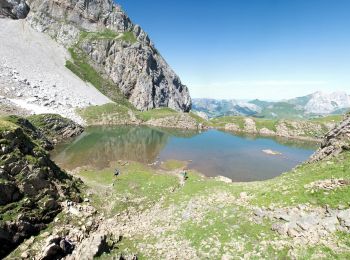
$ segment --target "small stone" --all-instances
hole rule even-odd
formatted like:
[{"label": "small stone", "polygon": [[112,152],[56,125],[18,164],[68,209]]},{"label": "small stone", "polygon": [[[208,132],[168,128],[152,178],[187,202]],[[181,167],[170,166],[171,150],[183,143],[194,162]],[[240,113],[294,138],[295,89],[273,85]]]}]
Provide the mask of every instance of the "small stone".
[{"label": "small stone", "polygon": [[298,232],[293,228],[289,228],[287,232],[288,236],[292,237],[296,237],[300,236],[300,233]]},{"label": "small stone", "polygon": [[29,256],[28,252],[23,252],[21,255],[22,260],[23,259],[25,259],[29,258]]},{"label": "small stone", "polygon": [[70,207],[68,211],[72,214],[78,216],[82,215],[81,214],[78,209],[74,207]]},{"label": "small stone", "polygon": [[264,217],[265,215],[264,211],[262,209],[258,208],[255,210],[254,211],[254,215],[258,216],[259,217]]},{"label": "small stone", "polygon": [[277,231],[280,235],[284,235],[286,234],[288,230],[288,226],[285,224],[278,223],[274,223],[271,228],[273,231]]},{"label": "small stone", "polygon": [[42,232],[41,237],[45,238],[51,235],[50,234],[50,233],[46,231],[46,232],[43,233]]},{"label": "small stone", "polygon": [[341,205],[338,206],[339,211],[340,210],[344,210],[346,207],[346,206],[341,204]]},{"label": "small stone", "polygon": [[240,195],[241,200],[242,199],[246,199],[248,196],[246,192],[241,192]]},{"label": "small stone", "polygon": [[301,227],[302,229],[306,231],[313,227],[314,226],[318,224],[317,219],[311,216],[306,216],[304,217],[303,217],[299,220],[297,221],[297,225]]},{"label": "small stone", "polygon": [[286,213],[287,214],[280,214],[276,217],[280,219],[289,222],[287,221],[291,221],[291,216]]},{"label": "small stone", "polygon": [[350,209],[346,209],[348,210],[344,210],[340,212],[337,216],[337,218],[338,218],[341,225],[346,227],[350,227]]}]

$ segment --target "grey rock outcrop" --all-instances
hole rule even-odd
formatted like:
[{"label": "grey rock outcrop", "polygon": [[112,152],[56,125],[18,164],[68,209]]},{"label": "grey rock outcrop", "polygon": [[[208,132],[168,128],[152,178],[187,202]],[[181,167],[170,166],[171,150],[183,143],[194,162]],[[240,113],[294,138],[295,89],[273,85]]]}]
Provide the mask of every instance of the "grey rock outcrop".
[{"label": "grey rock outcrop", "polygon": [[350,114],[347,114],[343,122],[327,133],[322,143],[320,148],[314,153],[310,159],[310,162],[318,161],[335,156],[346,150],[350,150]]},{"label": "grey rock outcrop", "polygon": [[56,114],[42,114],[38,115],[33,115],[28,118],[31,123],[37,128],[39,132],[49,139],[51,143],[56,144],[60,142],[79,135],[84,131],[84,128],[80,125],[71,120]]},{"label": "grey rock outcrop", "polygon": [[26,17],[29,11],[29,7],[26,2],[25,0],[0,0],[0,18],[3,17],[8,17],[14,19],[22,19]]},{"label": "grey rock outcrop", "polygon": [[204,124],[199,123],[192,117],[188,114],[177,114],[179,115],[175,115],[156,119],[151,119],[149,120],[144,123],[146,125],[158,127],[174,128],[183,129],[202,130],[207,128],[203,125]]},{"label": "grey rock outcrop", "polygon": [[101,232],[96,232],[82,242],[74,252],[72,256],[68,257],[69,260],[77,260],[82,259],[91,260],[105,252],[109,252],[111,246],[107,244],[109,243],[107,241],[108,234]]},{"label": "grey rock outcrop", "polygon": [[245,118],[244,121],[244,131],[248,133],[257,133],[256,124],[254,120],[250,118]]},{"label": "grey rock outcrop", "polygon": [[[138,25],[134,25],[120,7],[116,5],[110,0],[77,1],[55,0],[27,0],[31,10],[27,18],[32,27],[39,31],[45,32],[65,46],[78,48],[83,54],[89,58],[89,62],[96,70],[112,80],[126,98],[139,110],[146,110],[159,107],[169,107],[179,111],[189,111],[191,107],[191,100],[188,89],[160,55],[147,35]],[[100,33],[110,29],[117,37],[88,37],[81,42],[80,31]],[[123,40],[123,34],[128,34],[133,40]]]}]

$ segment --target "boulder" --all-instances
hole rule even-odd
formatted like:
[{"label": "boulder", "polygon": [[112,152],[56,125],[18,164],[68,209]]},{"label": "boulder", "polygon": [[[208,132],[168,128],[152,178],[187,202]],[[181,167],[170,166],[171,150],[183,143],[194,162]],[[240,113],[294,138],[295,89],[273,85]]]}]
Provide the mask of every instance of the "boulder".
[{"label": "boulder", "polygon": [[263,135],[272,136],[276,134],[275,132],[271,130],[264,127],[265,128],[261,128],[259,131],[259,134]]},{"label": "boulder", "polygon": [[250,118],[245,118],[244,121],[244,131],[247,133],[257,133],[256,125],[254,120]]},{"label": "boulder", "polygon": [[80,244],[79,245],[74,251],[72,255],[67,258],[69,260],[78,260],[80,259],[91,260],[101,255],[105,252],[109,252],[110,250],[110,245],[108,245],[107,240],[108,235],[105,233],[101,231],[102,232],[97,232],[93,234],[92,234]]},{"label": "boulder", "polygon": [[52,236],[47,239],[48,241],[46,245],[43,249],[40,259],[43,260],[57,259],[61,259],[69,254],[71,254],[74,249],[74,244],[64,237],[56,236]]},{"label": "boulder", "polygon": [[44,250],[41,260],[45,260],[54,259],[63,252],[60,246],[55,243],[51,243],[51,244],[47,246]]},{"label": "boulder", "polygon": [[237,132],[241,130],[239,126],[237,124],[233,123],[230,123],[226,124],[224,129],[227,131],[230,131]]},{"label": "boulder", "polygon": [[19,200],[21,198],[21,194],[19,190],[15,184],[6,182],[4,183],[0,183],[0,206],[5,205],[12,202]]}]

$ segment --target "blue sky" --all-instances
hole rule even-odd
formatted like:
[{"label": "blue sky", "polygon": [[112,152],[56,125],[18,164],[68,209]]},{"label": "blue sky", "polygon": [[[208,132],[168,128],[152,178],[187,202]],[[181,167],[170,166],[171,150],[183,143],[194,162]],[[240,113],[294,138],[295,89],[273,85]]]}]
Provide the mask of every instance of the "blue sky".
[{"label": "blue sky", "polygon": [[339,90],[350,92],[350,0],[219,0],[215,1],[203,0],[121,0],[117,1],[129,15],[133,22],[140,24],[150,37],[161,54],[189,88],[192,97],[230,98],[245,99],[259,98],[273,100],[305,95],[318,90],[329,92]]}]

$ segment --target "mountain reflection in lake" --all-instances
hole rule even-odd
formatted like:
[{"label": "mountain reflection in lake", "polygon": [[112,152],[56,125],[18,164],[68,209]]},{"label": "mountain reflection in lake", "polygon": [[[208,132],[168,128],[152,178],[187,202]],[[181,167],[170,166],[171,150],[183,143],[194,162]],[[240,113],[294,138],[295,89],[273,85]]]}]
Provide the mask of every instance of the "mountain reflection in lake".
[{"label": "mountain reflection in lake", "polygon": [[[202,133],[193,131],[161,129],[156,129],[145,127],[88,127],[85,132],[71,143],[59,145],[52,154],[53,159],[62,167],[69,170],[82,166],[89,166],[99,169],[109,167],[111,162],[122,160],[137,161],[143,163],[152,163],[157,160],[164,161],[171,159],[190,161],[189,167],[198,170],[208,176],[224,175],[236,181],[247,181],[260,180],[272,178],[292,168],[309,157],[317,147],[306,143],[281,139],[243,136],[239,136],[215,130],[210,130]],[[275,156],[262,153],[265,148],[283,153]]]}]

